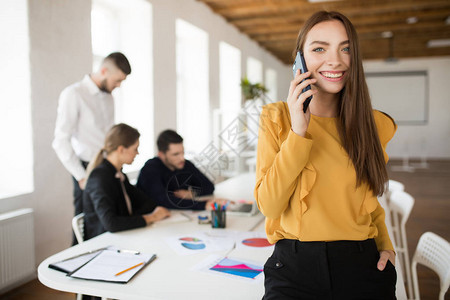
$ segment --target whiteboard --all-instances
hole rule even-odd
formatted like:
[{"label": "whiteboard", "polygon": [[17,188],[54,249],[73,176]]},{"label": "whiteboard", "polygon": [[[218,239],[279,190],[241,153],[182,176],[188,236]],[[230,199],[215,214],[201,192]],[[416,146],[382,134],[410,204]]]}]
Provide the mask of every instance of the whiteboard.
[{"label": "whiteboard", "polygon": [[426,71],[406,71],[404,72],[388,72],[366,73],[366,79],[368,86],[373,108],[384,112],[390,115],[395,120],[397,124],[410,125],[427,124],[428,120],[428,75]]}]

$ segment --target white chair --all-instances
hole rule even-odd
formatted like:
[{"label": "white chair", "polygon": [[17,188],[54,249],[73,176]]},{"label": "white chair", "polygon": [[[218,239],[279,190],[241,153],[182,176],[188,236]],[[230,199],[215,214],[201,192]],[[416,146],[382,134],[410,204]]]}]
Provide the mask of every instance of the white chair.
[{"label": "white chair", "polygon": [[403,266],[405,275],[409,298],[412,298],[413,289],[411,275],[409,255],[407,241],[405,225],[408,219],[414,204],[414,198],[406,192],[398,190],[393,192],[390,196],[390,200],[388,204],[390,212],[392,216],[392,228],[398,259],[401,260],[401,265]]},{"label": "white chair", "polygon": [[[80,244],[84,242],[84,213],[80,213],[72,218],[72,228],[76,237],[78,244]],[[77,294],[76,300],[82,300],[83,295],[81,294]]]},{"label": "white chair", "polygon": [[411,264],[414,287],[415,299],[420,300],[417,272],[417,263],[421,264],[431,269],[437,273],[440,279],[440,289],[439,300],[444,300],[444,297],[450,285],[450,243],[436,234],[429,232],[425,232],[420,238]]},{"label": "white chair", "polygon": [[388,183],[389,185],[389,190],[391,191],[395,191],[399,190],[404,191],[404,184],[400,182],[395,180],[389,179]]},{"label": "white chair", "polygon": [[389,202],[391,194],[395,191],[404,191],[405,189],[404,184],[400,182],[395,180],[389,179],[388,184],[388,189],[386,194],[386,198],[387,202]]},{"label": "white chair", "polygon": [[[73,230],[78,243],[80,244],[84,242],[84,218],[85,214],[84,213],[80,213],[72,218],[72,228]],[[83,295],[81,294],[77,294],[76,300],[82,300]],[[100,299],[105,300],[109,300],[109,298],[105,298],[103,297]]]},{"label": "white chair", "polygon": [[72,228],[73,230],[78,243],[81,244],[83,241],[84,243],[84,218],[85,214],[83,213],[81,213],[73,217],[72,222]]}]

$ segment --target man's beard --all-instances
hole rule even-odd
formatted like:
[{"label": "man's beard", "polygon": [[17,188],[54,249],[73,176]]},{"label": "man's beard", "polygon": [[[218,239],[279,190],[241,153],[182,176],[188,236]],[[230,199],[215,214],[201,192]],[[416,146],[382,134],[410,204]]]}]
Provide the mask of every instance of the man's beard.
[{"label": "man's beard", "polygon": [[104,92],[112,94],[110,93],[113,91],[108,90],[107,86],[107,82],[105,78],[100,84],[100,88],[99,89]]},{"label": "man's beard", "polygon": [[184,167],[184,163],[182,167],[179,167],[169,162],[170,161],[166,158],[164,161],[164,162],[169,169],[173,169],[173,171],[180,170],[182,170]]}]

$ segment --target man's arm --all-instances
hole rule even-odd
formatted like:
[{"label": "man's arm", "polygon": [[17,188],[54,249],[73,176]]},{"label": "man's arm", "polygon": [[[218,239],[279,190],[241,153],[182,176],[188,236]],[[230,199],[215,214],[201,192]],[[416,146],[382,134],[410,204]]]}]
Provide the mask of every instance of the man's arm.
[{"label": "man's arm", "polygon": [[215,188],[214,184],[192,163],[190,161],[186,160],[186,169],[194,174],[194,184],[198,186],[200,189],[195,191],[196,195],[197,196],[212,195],[215,189]]},{"label": "man's arm", "polygon": [[76,129],[78,120],[79,108],[78,109],[77,93],[73,86],[64,90],[61,94],[59,100],[56,123],[52,146],[61,162],[68,171],[79,181],[83,180],[85,176],[85,170],[82,165],[80,160],[75,153],[72,146],[71,141],[72,136]]},{"label": "man's arm", "polygon": [[161,171],[157,166],[153,165],[146,164],[141,170],[138,179],[137,183],[137,187],[145,193],[156,202],[157,205],[165,207],[171,209],[183,209],[202,210],[206,207],[204,202],[198,202],[191,199],[186,199],[178,198],[172,191],[168,191],[167,184],[162,177]]},{"label": "man's arm", "polygon": [[136,186],[148,196],[155,201],[157,205],[163,206],[169,208],[174,208],[169,205],[167,199],[167,192],[161,177],[160,171],[158,167],[153,165],[145,164],[141,170],[138,178]]}]

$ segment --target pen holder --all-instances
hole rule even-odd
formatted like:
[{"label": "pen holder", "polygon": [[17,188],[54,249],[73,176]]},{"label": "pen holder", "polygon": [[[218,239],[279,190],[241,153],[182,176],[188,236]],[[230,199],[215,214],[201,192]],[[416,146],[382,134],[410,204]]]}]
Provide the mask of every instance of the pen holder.
[{"label": "pen holder", "polygon": [[226,210],[212,210],[211,213],[211,224],[212,228],[225,228],[226,226]]}]

